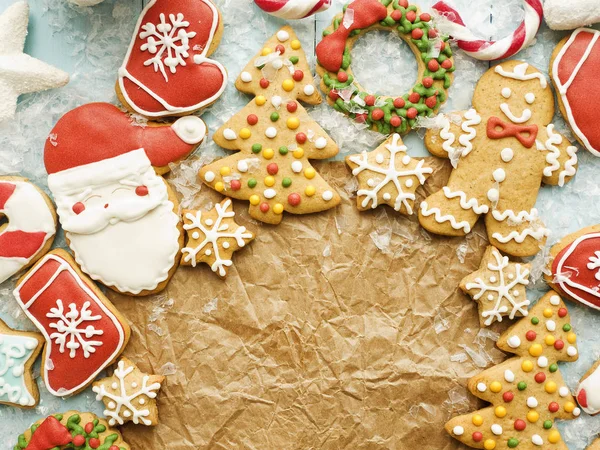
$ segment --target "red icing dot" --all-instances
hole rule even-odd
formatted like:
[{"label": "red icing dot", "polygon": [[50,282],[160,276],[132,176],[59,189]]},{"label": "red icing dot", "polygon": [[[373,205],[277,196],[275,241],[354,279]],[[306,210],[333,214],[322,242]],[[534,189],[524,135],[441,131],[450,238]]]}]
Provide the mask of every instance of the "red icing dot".
[{"label": "red icing dot", "polygon": [[429,22],[431,19],[431,15],[427,13],[422,13],[420,16],[420,20],[423,22]]},{"label": "red icing dot", "polygon": [[337,75],[337,77],[338,81],[344,83],[348,81],[348,76],[346,72],[342,71],[340,71]]},{"label": "red icing dot", "polygon": [[113,446],[110,447],[109,450],[120,450],[119,447],[113,445]]},{"label": "red icing dot", "polygon": [[391,15],[391,17],[395,22],[399,22],[401,20],[402,16],[402,12],[399,10],[394,10]]},{"label": "red icing dot", "polygon": [[90,422],[86,424],[84,429],[87,434],[91,434],[94,429],[94,424]]},{"label": "red icing dot", "polygon": [[448,59],[444,61],[443,61],[441,65],[443,68],[447,70],[452,68],[453,66],[452,60]]},{"label": "red icing dot", "polygon": [[390,120],[390,125],[395,128],[400,126],[402,122],[401,118],[398,116],[393,116]]},{"label": "red icing dot", "polygon": [[303,71],[299,70],[296,70],[293,75],[293,79],[298,82],[302,81],[304,77],[304,75]]},{"label": "red icing dot", "polygon": [[91,438],[89,441],[89,446],[93,449],[97,449],[101,444],[100,440],[96,438]]},{"label": "red icing dot", "polygon": [[482,433],[477,431],[472,434],[472,437],[475,442],[480,442],[483,438],[483,437]]},{"label": "red icing dot", "polygon": [[305,133],[297,133],[296,135],[296,139],[297,143],[302,144],[303,144],[307,141],[307,137]]},{"label": "red icing dot", "polygon": [[542,372],[538,372],[534,377],[535,381],[540,384],[544,382],[546,379],[546,375]]},{"label": "red icing dot", "polygon": [[428,37],[431,39],[437,38],[438,34],[437,30],[432,28],[428,32]]},{"label": "red icing dot", "polygon": [[76,447],[81,446],[82,446],[85,444],[85,440],[84,436],[80,435],[78,435],[73,438],[72,442]]},{"label": "red icing dot", "polygon": [[288,196],[288,203],[292,206],[298,206],[301,202],[301,197],[300,195],[296,193],[293,193]]},{"label": "red icing dot", "polygon": [[509,391],[507,391],[503,393],[503,400],[507,403],[511,402],[514,398],[514,396],[513,392]]},{"label": "red icing dot", "polygon": [[85,205],[81,202],[76,202],[72,207],[73,212],[78,215],[82,213],[85,209]]},{"label": "red icing dot", "polygon": [[403,8],[407,8],[409,5],[408,0],[400,0],[399,3],[399,5],[403,7]]},{"label": "red icing dot", "polygon": [[427,107],[431,108],[432,110],[437,104],[437,96],[435,95],[426,99],[425,103]]},{"label": "red icing dot", "polygon": [[559,411],[560,407],[558,403],[556,402],[551,402],[548,407],[548,408],[550,412],[555,413]]},{"label": "red icing dot", "polygon": [[526,423],[524,420],[518,419],[516,421],[515,419],[514,426],[515,430],[519,431],[523,431],[526,427]]},{"label": "red icing dot", "polygon": [[336,100],[339,98],[338,92],[334,90],[330,90],[328,94],[329,98],[335,101]]},{"label": "red icing dot", "polygon": [[378,109],[373,110],[372,115],[372,119],[376,121],[381,120],[384,116],[384,112],[382,109],[376,108]]},{"label": "red icing dot", "polygon": [[406,14],[406,19],[411,22],[411,23],[415,21],[417,17],[416,12],[412,11],[408,11]]},{"label": "red icing dot", "polygon": [[[423,30],[419,28],[415,28],[412,32],[411,34],[413,39],[418,40],[422,38],[424,34]],[[407,16],[408,18],[408,13]]]},{"label": "red icing dot", "polygon": [[417,117],[418,113],[417,109],[415,108],[409,108],[407,112],[407,117],[410,119],[414,119]]},{"label": "red icing dot", "polygon": [[271,163],[267,165],[267,172],[271,175],[276,175],[278,172],[278,165],[275,163]]},{"label": "red icing dot", "polygon": [[291,101],[287,103],[287,108],[288,112],[293,113],[297,110],[298,106],[298,105],[295,101]]},{"label": "red icing dot", "polygon": [[261,202],[260,208],[261,212],[266,213],[268,212],[270,208],[268,203],[264,202],[262,204]]},{"label": "red icing dot", "polygon": [[260,84],[261,88],[265,89],[269,87],[270,82],[267,79],[263,78],[260,80]]},{"label": "red icing dot", "polygon": [[563,308],[560,308],[558,311],[558,315],[560,318],[564,318],[568,313],[567,309]]},{"label": "red icing dot", "polygon": [[276,46],[275,50],[279,52],[280,54],[281,55],[285,53],[285,47],[282,45],[280,44]]},{"label": "red icing dot", "polygon": [[257,124],[259,120],[257,115],[253,114],[249,114],[247,118],[247,123],[252,126]]},{"label": "red icing dot", "polygon": [[557,350],[562,350],[564,347],[564,342],[561,340],[556,340],[554,344],[554,348]]},{"label": "red icing dot", "polygon": [[371,95],[367,95],[364,100],[367,106],[374,106],[376,100],[375,96]]},{"label": "red icing dot", "polygon": [[395,99],[394,100],[393,104],[395,108],[400,109],[404,107],[405,105],[405,101],[403,98],[399,97]]},{"label": "red icing dot", "polygon": [[409,101],[414,104],[418,103],[420,99],[421,98],[419,94],[415,92],[414,92],[409,95]]},{"label": "red icing dot", "polygon": [[446,43],[442,41],[440,44],[440,51],[444,51],[446,46]]},{"label": "red icing dot", "polygon": [[423,86],[427,88],[429,88],[433,85],[434,81],[433,78],[429,77],[425,77],[422,82]]},{"label": "red icing dot", "polygon": [[231,180],[230,185],[230,186],[233,191],[237,191],[237,190],[241,189],[241,183],[239,180],[233,179],[235,180]]},{"label": "red icing dot", "polygon": [[136,187],[135,191],[136,195],[141,196],[147,196],[149,192],[148,187],[143,185],[141,186]]},{"label": "red icing dot", "polygon": [[526,339],[529,341],[533,341],[536,339],[537,335],[535,331],[531,330],[528,330],[526,334]]},{"label": "red icing dot", "polygon": [[355,116],[355,121],[358,123],[365,123],[367,119],[367,114],[361,113],[360,113]]},{"label": "red icing dot", "polygon": [[439,64],[437,60],[433,59],[429,61],[427,65],[429,70],[432,72],[437,72],[439,69]]}]

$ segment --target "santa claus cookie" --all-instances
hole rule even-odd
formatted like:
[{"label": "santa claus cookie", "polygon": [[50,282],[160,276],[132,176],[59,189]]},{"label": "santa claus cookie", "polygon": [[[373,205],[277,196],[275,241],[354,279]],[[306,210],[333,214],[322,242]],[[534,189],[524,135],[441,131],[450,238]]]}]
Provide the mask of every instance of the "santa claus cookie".
[{"label": "santa claus cookie", "polygon": [[595,226],[588,227],[562,238],[559,242],[551,248],[551,256],[549,266],[549,273],[544,276],[550,286],[570,298],[592,308],[600,310],[600,225]]},{"label": "santa claus cookie", "polygon": [[42,191],[24,178],[18,177],[0,177],[0,284],[19,271],[30,266],[51,248],[56,231],[57,220],[54,206],[48,196]]},{"label": "santa claus cookie", "polygon": [[203,109],[215,102],[223,92],[227,83],[227,72],[221,64],[208,58],[216,49],[220,41],[223,29],[223,25],[219,11],[210,0],[151,0],[144,9],[137,23],[133,37],[123,64],[120,69],[116,89],[118,98],[128,109],[149,117],[158,117],[184,115]]},{"label": "santa claus cookie", "polygon": [[576,398],[579,405],[585,412],[591,415],[596,415],[600,413],[600,361],[599,359],[582,378],[577,389]]},{"label": "santa claus cookie", "polygon": [[530,256],[536,254],[543,246],[549,233],[539,218],[535,205],[540,184],[564,186],[575,174],[577,167],[576,149],[550,123],[554,114],[554,98],[545,76],[535,68],[519,61],[507,61],[491,69],[483,75],[476,88],[473,99],[473,109],[443,117],[443,128],[428,131],[425,140],[427,148],[436,156],[449,158],[454,168],[447,185],[421,203],[419,218],[422,226],[430,232],[450,236],[463,236],[470,232],[480,216],[484,214],[489,242],[503,252],[515,256]]},{"label": "santa claus cookie", "polygon": [[558,93],[560,109],[563,116],[570,125],[578,141],[595,156],[600,156],[600,130],[597,123],[596,105],[600,100],[600,86],[596,81],[597,75],[600,70],[600,31],[582,28],[575,31],[560,42],[554,51],[550,65],[550,74],[554,85]]},{"label": "santa claus cookie", "polygon": [[55,414],[39,420],[18,437],[14,450],[110,450],[131,450],[130,446],[124,441],[119,431],[109,427],[107,422],[91,413],[83,413],[76,411],[69,411],[62,414]]},{"label": "santa claus cookie", "polygon": [[42,364],[42,377],[49,392],[55,396],[64,397],[78,393],[90,385],[98,374],[118,357],[124,349],[130,337],[130,328],[126,321],[92,281],[80,272],[70,255],[62,250],[54,250],[46,255],[25,275],[20,279],[14,292],[16,300],[28,317],[42,333],[46,341]]},{"label": "santa claus cookie", "polygon": [[168,171],[168,164],[184,158],[202,141],[206,133],[206,128],[202,120],[194,116],[183,117],[171,124],[137,124],[129,116],[110,104],[92,103],[72,110],[60,119],[46,142],[44,158],[49,177],[48,182],[57,204],[58,214],[69,244],[81,268],[92,278],[119,292],[134,295],[145,295],[163,290],[176,268],[183,241],[183,233],[178,214],[178,204],[175,194],[162,177],[156,174]]}]

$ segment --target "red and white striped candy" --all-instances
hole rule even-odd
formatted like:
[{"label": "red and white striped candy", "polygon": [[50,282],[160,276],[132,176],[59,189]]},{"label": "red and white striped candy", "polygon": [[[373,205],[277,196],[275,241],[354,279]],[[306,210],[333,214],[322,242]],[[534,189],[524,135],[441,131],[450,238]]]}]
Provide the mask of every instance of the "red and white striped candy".
[{"label": "red and white striped candy", "polygon": [[510,58],[532,43],[540,27],[543,16],[543,6],[541,0],[524,0],[525,18],[515,32],[500,41],[489,41],[478,39],[467,27],[451,1],[442,0],[432,7],[443,19],[437,21],[436,25],[438,30],[457,40],[458,46],[470,56],[476,59],[489,61]]},{"label": "red and white striped candy", "polygon": [[276,17],[288,20],[301,19],[326,10],[331,6],[332,0],[254,0],[257,6],[266,12]]}]

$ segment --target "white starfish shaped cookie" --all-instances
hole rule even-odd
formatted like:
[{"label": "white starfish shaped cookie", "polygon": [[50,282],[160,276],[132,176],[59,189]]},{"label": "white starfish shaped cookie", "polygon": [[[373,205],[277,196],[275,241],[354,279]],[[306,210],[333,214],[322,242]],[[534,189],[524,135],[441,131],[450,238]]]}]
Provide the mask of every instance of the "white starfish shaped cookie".
[{"label": "white starfish shaped cookie", "polygon": [[59,87],[66,85],[70,79],[68,74],[28,55],[23,53],[29,18],[29,7],[26,2],[20,1],[10,6],[0,17],[0,122],[14,117],[19,95],[36,92]]}]

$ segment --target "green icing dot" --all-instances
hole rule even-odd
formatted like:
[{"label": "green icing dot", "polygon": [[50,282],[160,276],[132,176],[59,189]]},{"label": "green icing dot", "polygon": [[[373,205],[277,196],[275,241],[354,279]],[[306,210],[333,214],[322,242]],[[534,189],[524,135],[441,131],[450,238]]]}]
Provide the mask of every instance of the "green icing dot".
[{"label": "green icing dot", "polygon": [[563,327],[563,331],[567,332],[571,331],[572,328],[570,324],[564,324]]},{"label": "green icing dot", "polygon": [[293,64],[297,64],[299,62],[299,58],[296,56],[291,56],[289,59]]},{"label": "green icing dot", "polygon": [[262,149],[262,145],[257,143],[252,145],[252,152],[255,153],[259,153]]},{"label": "green icing dot", "polygon": [[280,117],[278,113],[277,112],[273,112],[270,117],[270,119],[273,123],[274,122],[278,121]]},{"label": "green icing dot", "polygon": [[253,178],[250,178],[248,181],[248,187],[252,188],[256,187],[257,184],[257,180]]},{"label": "green icing dot", "polygon": [[287,147],[283,146],[279,148],[279,152],[280,154],[285,156],[286,154],[287,156],[288,151],[289,151]]},{"label": "green icing dot", "polygon": [[558,368],[557,364],[552,364],[551,366],[550,364],[549,370],[551,373],[555,373],[558,369]]},{"label": "green icing dot", "polygon": [[288,177],[284,177],[282,181],[282,186],[286,188],[290,187],[292,183],[292,180]]},{"label": "green icing dot", "polygon": [[507,443],[508,447],[511,448],[515,448],[518,446],[519,442],[516,438],[510,438]]},{"label": "green icing dot", "polygon": [[519,382],[517,386],[518,390],[522,391],[526,389],[527,388],[527,384],[525,382],[521,381],[522,382]]},{"label": "green icing dot", "polygon": [[531,323],[534,325],[538,325],[539,323],[539,318],[535,317],[532,317],[531,319]]},{"label": "green icing dot", "polygon": [[552,421],[548,420],[544,421],[543,425],[544,429],[548,429],[552,428]]}]

